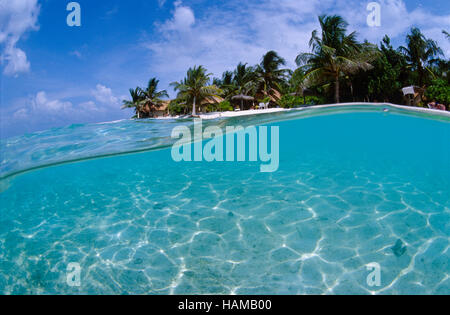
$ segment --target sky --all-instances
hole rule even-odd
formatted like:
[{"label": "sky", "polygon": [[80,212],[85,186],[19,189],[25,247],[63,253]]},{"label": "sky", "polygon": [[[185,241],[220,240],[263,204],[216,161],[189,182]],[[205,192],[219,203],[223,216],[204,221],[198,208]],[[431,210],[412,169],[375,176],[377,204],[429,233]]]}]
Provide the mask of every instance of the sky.
[{"label": "sky", "polygon": [[[132,110],[121,110],[122,101],[128,98],[128,89],[145,85],[152,76],[160,79],[160,89],[167,89],[171,97],[176,96],[168,84],[182,79],[190,66],[203,65],[218,78],[226,70],[232,70],[239,62],[257,64],[265,52],[274,50],[287,60],[287,67],[294,69],[296,54],[309,51],[308,43],[313,30],[319,28],[317,17],[322,14],[343,16],[349,24],[349,31],[357,31],[359,39],[379,43],[386,34],[390,36],[395,47],[404,44],[405,36],[412,26],[419,27],[425,35],[437,41],[443,50],[446,58],[450,58],[450,42],[442,35],[442,30],[450,31],[450,2],[446,0],[421,1],[417,0],[243,0],[111,0],[105,1],[77,0],[80,7],[81,26],[68,26],[67,21],[69,0],[0,0],[0,137],[5,138],[67,125],[110,121],[131,118]],[[381,5],[381,26],[372,27],[367,24],[367,4],[375,1]]]}]

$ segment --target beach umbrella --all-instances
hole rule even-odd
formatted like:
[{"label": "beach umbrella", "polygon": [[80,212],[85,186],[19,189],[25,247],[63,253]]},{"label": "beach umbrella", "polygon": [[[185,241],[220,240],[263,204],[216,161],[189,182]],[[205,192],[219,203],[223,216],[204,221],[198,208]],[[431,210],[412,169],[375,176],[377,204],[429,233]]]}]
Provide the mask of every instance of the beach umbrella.
[{"label": "beach umbrella", "polygon": [[244,99],[246,101],[254,101],[254,97],[241,94],[235,96],[234,97],[233,95],[232,100],[240,100],[241,102],[241,111],[243,108],[243,103]]}]

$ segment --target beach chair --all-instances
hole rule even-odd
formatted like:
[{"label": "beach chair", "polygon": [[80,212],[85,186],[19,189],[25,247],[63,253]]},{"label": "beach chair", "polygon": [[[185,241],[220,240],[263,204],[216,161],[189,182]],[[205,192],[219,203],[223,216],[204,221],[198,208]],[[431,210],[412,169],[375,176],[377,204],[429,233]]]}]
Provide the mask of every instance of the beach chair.
[{"label": "beach chair", "polygon": [[260,108],[258,109],[268,109],[268,107],[269,103],[260,103],[258,107]]}]

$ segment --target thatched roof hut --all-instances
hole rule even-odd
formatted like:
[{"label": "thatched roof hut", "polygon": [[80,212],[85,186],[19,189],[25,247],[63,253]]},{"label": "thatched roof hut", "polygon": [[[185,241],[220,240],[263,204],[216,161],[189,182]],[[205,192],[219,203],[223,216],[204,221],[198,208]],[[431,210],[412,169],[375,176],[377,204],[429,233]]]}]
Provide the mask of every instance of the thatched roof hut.
[{"label": "thatched roof hut", "polygon": [[211,97],[207,97],[201,101],[201,103],[197,105],[197,108],[198,112],[204,112],[206,108],[210,105],[213,105],[218,104],[224,101],[224,100],[222,97],[218,96],[209,96]]},{"label": "thatched roof hut", "polygon": [[268,94],[266,91],[257,94],[256,97],[257,100],[263,99],[267,97],[269,97],[271,105],[272,104],[278,104],[282,97],[281,93],[278,91],[274,89],[271,89]]},{"label": "thatched roof hut", "polygon": [[201,105],[219,104],[220,103],[224,101],[224,99],[222,97],[218,96],[212,96],[204,99],[201,103]]},{"label": "thatched roof hut", "polygon": [[244,102],[251,102],[253,105],[255,98],[251,96],[240,94],[232,97],[232,101],[239,101],[240,103],[240,109],[243,110],[244,108]]},{"label": "thatched roof hut", "polygon": [[280,92],[276,90],[272,90],[270,93],[269,98],[270,96],[270,101],[274,103],[278,103],[281,100],[282,96]]},{"label": "thatched roof hut", "polygon": [[161,106],[150,105],[146,105],[142,107],[141,113],[142,117],[160,117],[165,115],[168,114],[168,109],[170,102],[170,100],[163,100]]},{"label": "thatched roof hut", "polygon": [[171,101],[172,100],[164,100],[161,106],[155,109],[155,115],[158,117],[168,115],[169,111],[169,105]]},{"label": "thatched roof hut", "polygon": [[254,97],[241,94],[235,96],[234,97],[233,95],[232,100],[236,100],[253,101],[254,99]]}]

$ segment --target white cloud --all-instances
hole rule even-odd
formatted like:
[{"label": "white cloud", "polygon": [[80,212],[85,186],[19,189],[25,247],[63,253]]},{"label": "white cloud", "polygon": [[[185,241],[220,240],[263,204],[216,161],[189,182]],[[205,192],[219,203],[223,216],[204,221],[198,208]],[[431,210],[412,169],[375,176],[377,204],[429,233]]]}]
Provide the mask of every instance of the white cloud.
[{"label": "white cloud", "polygon": [[17,44],[23,35],[30,30],[37,30],[38,28],[37,21],[40,9],[40,7],[37,0],[0,0],[0,34],[1,58],[2,64],[5,64],[4,69],[4,74],[9,75],[17,75],[21,73],[28,72],[30,68],[30,64],[24,51],[16,47]]},{"label": "white cloud", "polygon": [[97,107],[96,103],[92,101],[86,101],[88,102],[84,102],[79,105],[79,108],[84,111],[89,112],[98,112],[104,110],[101,108]]},{"label": "white cloud", "polygon": [[116,120],[131,117],[131,111],[122,111],[120,106],[115,107],[111,107],[89,99],[84,100],[78,96],[71,97],[67,95],[63,96],[64,93],[48,93],[45,91],[40,91],[32,96],[19,99],[9,108],[0,108],[0,116],[5,116],[12,118],[3,121],[2,128],[9,136],[26,132],[33,132],[37,130],[45,130],[50,128],[79,123],[106,121]]},{"label": "white cloud", "polygon": [[9,75],[15,75],[21,73],[28,72],[30,68],[30,64],[24,51],[18,48],[14,47],[7,47],[4,52],[3,60],[6,61],[6,66],[4,69],[4,74]]},{"label": "white cloud", "polygon": [[366,10],[367,3],[357,1],[339,0],[339,9],[337,13],[342,15],[350,24],[350,28],[357,31],[360,35],[360,39],[365,39],[376,43],[380,42],[385,35],[389,36],[393,39],[400,39],[401,44],[404,45],[405,35],[409,32],[412,27],[419,27],[426,36],[437,41],[442,48],[446,56],[450,56],[450,42],[446,40],[442,34],[442,30],[450,28],[450,14],[442,11],[442,15],[436,15],[427,11],[422,7],[418,7],[409,12],[403,0],[378,0],[381,6],[381,27],[368,27],[366,23],[367,11],[361,14],[362,10]]},{"label": "white cloud", "polygon": [[441,30],[450,27],[450,14],[447,13],[440,16],[429,13],[422,7],[418,7],[411,11],[408,10],[403,0],[382,0],[374,1],[379,3],[381,7],[381,27],[369,27],[366,22],[368,12],[366,8],[368,2],[364,2],[353,0],[338,0],[336,13],[343,16],[349,23],[351,28],[359,33],[361,38],[376,42],[380,41],[386,34],[393,38],[403,36],[414,26],[418,27],[425,32],[429,29],[438,26]]},{"label": "white cloud", "polygon": [[183,6],[181,1],[177,1],[173,4],[175,5],[175,9],[173,13],[173,19],[169,20],[162,26],[161,30],[171,31],[175,31],[184,32],[189,30],[195,23],[195,16],[193,10],[189,7]]},{"label": "white cloud", "polygon": [[73,115],[74,111],[73,104],[68,101],[64,101],[57,99],[53,98],[49,98],[45,91],[40,91],[34,96],[25,101],[22,105],[16,108],[12,113],[12,117],[14,118],[14,122],[27,121],[31,122],[43,118],[47,121],[52,121],[60,119],[64,117],[69,117],[69,115]]},{"label": "white cloud", "polygon": [[105,104],[112,107],[116,107],[120,105],[120,99],[113,94],[112,89],[100,84],[97,84],[96,89],[91,91],[91,93],[97,101],[103,104]]},{"label": "white cloud", "polygon": [[211,5],[205,13],[196,15],[191,7],[177,2],[171,18],[164,22],[155,25],[162,38],[149,40],[145,45],[152,53],[151,71],[167,81],[181,79],[188,67],[195,65],[204,65],[218,77],[225,70],[234,68],[239,61],[251,64],[259,62],[263,54],[269,50],[275,50],[288,61],[288,67],[295,68],[294,60],[298,53],[309,51],[308,43],[313,29],[319,29],[318,16],[325,13],[342,15],[350,24],[349,30],[358,32],[360,40],[367,39],[378,44],[386,34],[403,45],[405,33],[413,26],[418,26],[428,36],[438,41],[448,56],[450,55],[449,42],[440,34],[441,30],[450,28],[450,15],[436,16],[419,7],[409,12],[403,0],[379,0],[382,11],[382,27],[371,28],[366,23],[369,12],[366,8],[369,1],[345,0],[263,0],[261,1],[228,1],[226,7]]},{"label": "white cloud", "polygon": [[69,53],[71,56],[74,56],[78,58],[78,59],[82,59],[83,56],[81,52],[77,50],[75,50]]},{"label": "white cloud", "polygon": [[26,109],[23,108],[18,110],[13,114],[13,118],[16,120],[24,120],[28,118],[28,113]]},{"label": "white cloud", "polygon": [[[196,20],[192,9],[187,7],[180,8],[180,4],[175,10],[172,18],[161,25],[156,25],[158,29],[163,35],[161,40],[148,42],[145,46],[152,51],[152,70],[162,76],[169,77],[174,80],[190,66],[201,64],[207,66],[210,71],[219,72],[241,60],[262,54],[264,50],[257,46],[246,33],[244,23],[240,24],[233,20],[226,12],[221,13],[213,10],[208,12],[209,16],[201,20]],[[192,18],[180,18],[184,15],[189,16],[192,12]],[[181,15],[180,10],[185,13]]]},{"label": "white cloud", "polygon": [[72,104],[71,102],[67,102],[61,101],[57,99],[51,100],[48,99],[46,92],[40,90],[32,101],[32,109],[35,111],[43,111],[53,113],[61,113],[66,112],[72,110]]},{"label": "white cloud", "polygon": [[88,118],[92,118],[93,114],[97,115],[100,113],[107,116],[114,112],[120,112],[120,99],[114,96],[112,90],[103,85],[98,84],[95,89],[91,90],[91,94],[96,101],[92,100],[87,100],[76,105],[65,98],[61,99],[54,96],[50,96],[44,91],[40,91],[35,95],[29,98],[22,103],[15,107],[11,114],[15,121],[23,121],[27,120],[35,122],[37,121],[52,122],[72,120],[75,121],[80,120],[82,121]]}]

